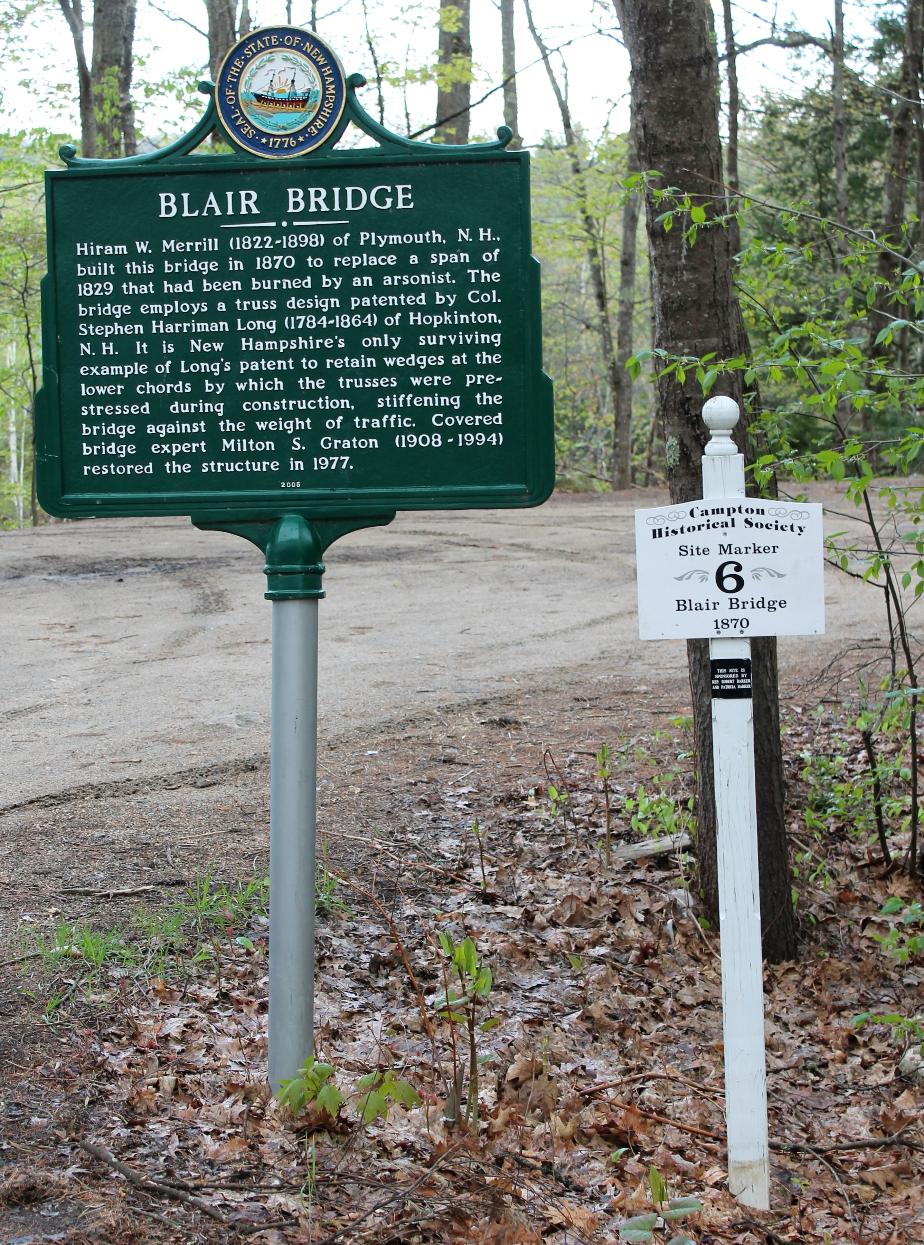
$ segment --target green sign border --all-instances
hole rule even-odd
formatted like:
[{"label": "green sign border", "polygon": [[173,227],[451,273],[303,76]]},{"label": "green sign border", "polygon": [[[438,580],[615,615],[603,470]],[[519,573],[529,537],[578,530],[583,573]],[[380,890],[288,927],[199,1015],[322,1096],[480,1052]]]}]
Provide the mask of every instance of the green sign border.
[{"label": "green sign border", "polygon": [[[116,160],[80,159],[71,145],[59,149],[67,169],[46,172],[49,274],[42,280],[43,384],[35,403],[37,491],[42,506],[53,515],[70,518],[186,515],[203,528],[273,522],[287,516],[333,521],[356,520],[382,524],[397,510],[531,507],[546,501],[554,486],[554,441],[551,379],[541,370],[541,326],[538,261],[530,256],[527,282],[531,289],[523,383],[526,420],[525,478],[521,483],[486,486],[411,487],[325,490],[326,495],[298,496],[250,492],[217,491],[205,501],[180,490],[138,496],[115,493],[64,493],[62,485],[61,396],[58,389],[56,308],[52,274],[55,270],[54,187],[58,178],[119,178],[137,173],[247,170],[266,163],[244,151],[239,155],[195,156],[191,154],[218,125],[212,83],[202,82],[199,89],[210,96],[209,107],[200,122],[183,138],[158,152]],[[512,135],[507,127],[500,128],[496,142],[458,146],[423,143],[393,135],[365,112],[355,95],[366,79],[354,74],[347,81],[347,105],[325,148],[285,164],[289,169],[327,166],[398,167],[439,161],[470,162],[497,161],[521,163],[524,193],[521,208],[522,237],[530,238],[528,152],[504,150]],[[351,121],[378,142],[376,148],[337,152],[333,147]]]}]

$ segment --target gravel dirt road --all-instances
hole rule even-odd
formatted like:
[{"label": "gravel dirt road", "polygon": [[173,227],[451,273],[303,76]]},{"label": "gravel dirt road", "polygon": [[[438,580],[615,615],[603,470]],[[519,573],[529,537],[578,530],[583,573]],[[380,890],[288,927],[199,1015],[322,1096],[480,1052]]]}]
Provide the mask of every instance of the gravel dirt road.
[{"label": "gravel dirt road", "polygon": [[[0,635],[4,694],[0,714],[7,744],[0,754],[0,811],[66,793],[174,775],[210,773],[265,756],[269,745],[271,606],[263,600],[262,555],[239,537],[197,531],[184,519],[71,522],[0,536]],[[532,511],[402,514],[388,527],[349,535],[327,551],[326,599],[321,605],[320,728],[321,740],[382,727],[426,710],[532,690],[600,673],[627,699],[654,686],[684,683],[684,646],[678,642],[638,643],[635,609],[633,509],[662,502],[665,493],[642,490],[614,495],[560,496]],[[882,630],[876,601],[840,575],[827,573],[828,636],[780,641],[783,680]],[[830,514],[828,529],[841,530],[846,522]]]}]

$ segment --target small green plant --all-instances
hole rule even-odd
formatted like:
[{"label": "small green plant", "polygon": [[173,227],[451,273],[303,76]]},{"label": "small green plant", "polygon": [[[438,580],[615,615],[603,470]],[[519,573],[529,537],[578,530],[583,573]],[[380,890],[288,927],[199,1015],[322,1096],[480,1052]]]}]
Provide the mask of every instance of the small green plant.
[{"label": "small green plant", "polygon": [[[311,1103],[334,1119],[348,1099],[336,1084],[336,1072],[332,1065],[317,1061],[314,1056],[309,1056],[295,1077],[283,1081],[276,1096],[279,1103],[297,1116]],[[380,1069],[359,1078],[354,1088],[358,1093],[356,1108],[360,1120],[364,1125],[386,1115],[391,1104],[398,1104],[408,1107],[416,1106],[420,1101],[419,1095],[410,1083],[397,1077],[392,1069]],[[309,1176],[313,1169],[314,1151],[309,1166]]]},{"label": "small green plant", "polygon": [[885,935],[875,932],[871,935],[892,959],[904,963],[920,955],[924,955],[924,910],[920,901],[908,903],[893,895],[881,908],[881,914],[898,918]]},{"label": "small green plant", "polygon": [[482,895],[486,895],[488,890],[485,863],[485,836],[477,817],[472,824],[471,829],[477,844],[481,877],[481,885]]},{"label": "small green plant", "polygon": [[336,1118],[345,1099],[335,1083],[335,1071],[332,1065],[318,1061],[311,1054],[295,1076],[282,1082],[277,1097],[279,1103],[297,1115],[311,1102],[332,1118]]},{"label": "small green plant", "polygon": [[200,935],[225,930],[233,930],[250,924],[257,918],[267,915],[269,906],[269,879],[264,877],[243,882],[239,881],[230,886],[223,883],[216,883],[212,874],[208,873],[194,879],[181,906],[188,920],[194,924]]},{"label": "small green plant", "polygon": [[340,880],[330,871],[328,863],[327,846],[326,841],[322,844],[321,860],[317,863],[316,873],[315,896],[315,910],[318,915],[331,916],[345,915],[349,910],[348,906],[339,894]]},{"label": "small green plant", "polygon": [[442,931],[437,935],[444,955],[444,994],[438,1005],[438,1014],[449,1023],[454,1059],[455,1085],[461,1082],[461,1072],[455,1040],[455,1027],[459,1025],[465,1028],[468,1046],[468,1088],[465,1116],[466,1121],[473,1129],[477,1129],[479,1102],[479,1068],[489,1057],[478,1054],[478,1035],[500,1022],[494,1017],[479,1018],[489,999],[493,984],[493,976],[489,967],[480,961],[474,941],[468,936],[456,945],[450,934]]},{"label": "small green plant", "polygon": [[[902,964],[924,954],[924,908],[919,900],[908,903],[897,896],[891,896],[881,908],[881,915],[899,918],[884,935],[874,931],[872,936],[880,945],[888,956]],[[853,1017],[852,1022],[857,1029],[869,1023],[890,1026],[895,1038],[903,1044],[920,1044],[924,1054],[924,1016],[907,1017],[899,1013],[875,1013],[866,1011]]]},{"label": "small green plant", "polygon": [[875,1013],[867,1011],[852,1017],[852,1024],[858,1029],[870,1024],[888,1026],[892,1031],[894,1039],[903,1045],[920,1044],[924,1055],[924,1017],[920,1018],[906,1017],[899,1013]]},{"label": "small green plant", "polygon": [[807,830],[825,832],[834,828],[843,829],[853,837],[871,838],[874,827],[874,812],[872,796],[872,777],[868,774],[850,775],[845,749],[841,748],[834,756],[803,752],[802,778],[810,785],[804,816]]},{"label": "small green plant", "polygon": [[691,830],[693,823],[693,800],[676,797],[663,788],[650,791],[640,784],[634,797],[626,797],[625,810],[629,816],[632,829],[646,837],[676,837]]},{"label": "small green plant", "polygon": [[396,1078],[392,1069],[386,1069],[367,1074],[357,1081],[356,1088],[363,1091],[357,1102],[357,1107],[362,1123],[370,1123],[380,1116],[385,1117],[391,1104],[399,1104],[409,1108],[419,1104],[420,1098],[413,1086],[407,1081]]},{"label": "small green plant", "polygon": [[604,742],[596,754],[595,761],[596,765],[595,776],[602,784],[604,800],[605,828],[604,846],[606,863],[611,864],[611,835],[612,819],[611,796],[609,782],[611,775],[609,746]]},{"label": "small green plant", "polygon": [[[803,847],[795,853],[792,866],[793,879],[797,881],[811,883],[827,893],[832,885],[833,877],[825,859],[809,847]],[[794,903],[797,902],[798,893],[794,887]]]},{"label": "small green plant", "polygon": [[[648,1179],[651,1198],[656,1207],[656,1211],[632,1217],[619,1224],[619,1239],[631,1245],[641,1245],[646,1242],[665,1239],[673,1223],[703,1210],[703,1204],[695,1197],[671,1198],[666,1183],[656,1167],[650,1166]],[[688,1235],[681,1233],[670,1238],[667,1245],[696,1245]]]},{"label": "small green plant", "polygon": [[50,939],[39,937],[35,948],[41,961],[49,968],[59,969],[67,963],[76,965],[78,971],[85,981],[95,980],[105,966],[131,966],[137,961],[137,953],[134,947],[127,943],[120,932],[113,930],[104,932],[66,922],[57,924]]},{"label": "small green plant", "polygon": [[261,878],[229,885],[217,884],[211,874],[194,879],[182,901],[158,912],[140,908],[127,920],[124,929],[100,930],[66,921],[58,923],[49,935],[30,935],[26,945],[37,957],[50,977],[34,995],[46,997],[45,1015],[50,1018],[78,993],[97,987],[102,978],[129,977],[139,980],[180,975],[207,964],[221,975],[222,947],[230,943],[249,951],[257,950],[255,941],[243,932],[268,911],[268,879]]},{"label": "small green plant", "polygon": [[560,817],[565,818],[570,810],[569,801],[569,794],[566,790],[557,788],[553,783],[549,782],[547,787],[547,791],[551,816],[553,820]]}]

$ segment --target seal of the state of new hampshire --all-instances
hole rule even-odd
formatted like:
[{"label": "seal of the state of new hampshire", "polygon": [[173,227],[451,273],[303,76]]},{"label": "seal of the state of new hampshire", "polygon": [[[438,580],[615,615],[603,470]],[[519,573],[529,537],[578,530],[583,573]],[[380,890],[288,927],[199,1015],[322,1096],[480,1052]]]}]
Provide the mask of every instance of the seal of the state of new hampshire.
[{"label": "seal of the state of new hampshire", "polygon": [[235,144],[256,155],[271,158],[292,158],[314,150],[336,133],[345,107],[346,87],[344,72],[332,50],[313,33],[289,25],[255,30],[232,47],[221,66],[216,81],[216,105],[221,123]]}]

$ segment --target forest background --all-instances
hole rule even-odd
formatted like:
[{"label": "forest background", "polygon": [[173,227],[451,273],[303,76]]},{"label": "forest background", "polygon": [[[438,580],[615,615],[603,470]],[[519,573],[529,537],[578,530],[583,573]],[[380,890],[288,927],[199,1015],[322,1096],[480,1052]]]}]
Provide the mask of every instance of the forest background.
[{"label": "forest background", "polygon": [[[665,479],[665,435],[655,415],[651,379],[665,361],[652,353],[649,249],[637,223],[646,187],[658,184],[639,170],[632,138],[628,61],[614,7],[569,8],[567,23],[554,6],[513,1],[371,8],[362,0],[292,14],[292,6],[209,1],[191,11],[132,0],[96,0],[92,14],[76,0],[5,1],[1,10],[5,66],[0,225],[0,524],[11,527],[41,521],[32,491],[31,404],[40,376],[38,283],[44,270],[42,170],[57,164],[56,147],[81,135],[84,154],[116,155],[161,145],[188,129],[203,109],[196,88],[240,29],[286,19],[314,26],[337,47],[345,63],[366,73],[365,106],[397,132],[454,141],[490,136],[502,121],[533,151],[535,250],[542,262],[545,366],[555,380],[559,486],[595,490]],[[908,425],[920,331],[901,285],[901,264],[918,246],[923,150],[919,99],[920,53],[910,67],[904,53],[908,5],[832,3],[813,7],[809,29],[776,3],[715,4],[721,70],[725,171],[715,196],[729,195],[726,228],[734,232],[735,280],[750,343],[749,370],[759,381],[770,448],[781,452],[835,448],[854,431],[886,441]],[[664,202],[663,227],[684,229],[693,243],[707,205],[686,201],[683,186]],[[726,363],[706,359],[701,392],[711,392]],[[812,385],[801,368],[818,364]],[[878,243],[891,237],[891,259]]]}]

